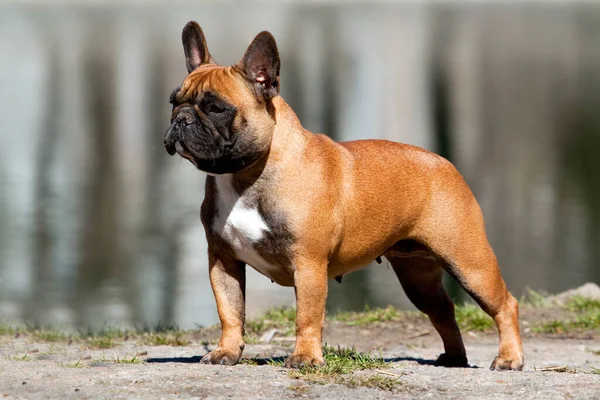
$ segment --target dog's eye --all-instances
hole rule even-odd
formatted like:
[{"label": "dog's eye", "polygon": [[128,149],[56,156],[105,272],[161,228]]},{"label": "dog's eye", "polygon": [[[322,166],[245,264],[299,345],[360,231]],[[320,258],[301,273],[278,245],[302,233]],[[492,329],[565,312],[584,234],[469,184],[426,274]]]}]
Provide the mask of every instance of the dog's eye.
[{"label": "dog's eye", "polygon": [[225,109],[215,104],[212,104],[209,108],[208,112],[212,114],[220,114],[226,111],[225,110]]}]

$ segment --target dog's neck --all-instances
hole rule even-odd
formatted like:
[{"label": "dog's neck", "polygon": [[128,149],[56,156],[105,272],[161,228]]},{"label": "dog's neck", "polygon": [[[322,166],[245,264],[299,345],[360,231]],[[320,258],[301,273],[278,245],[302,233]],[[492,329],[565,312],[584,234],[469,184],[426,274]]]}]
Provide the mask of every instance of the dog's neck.
[{"label": "dog's neck", "polygon": [[275,172],[271,170],[270,165],[277,165],[278,169],[286,168],[289,159],[292,164],[303,154],[312,133],[303,128],[296,114],[280,95],[272,99],[275,111],[274,116],[276,123],[270,148],[268,152],[251,166],[239,172],[233,174],[226,179],[239,194],[262,180],[271,180]]},{"label": "dog's neck", "polygon": [[297,155],[303,151],[312,134],[303,127],[298,117],[292,109],[280,95],[272,99],[275,109],[275,117],[276,121],[271,148],[270,156],[279,158]]}]

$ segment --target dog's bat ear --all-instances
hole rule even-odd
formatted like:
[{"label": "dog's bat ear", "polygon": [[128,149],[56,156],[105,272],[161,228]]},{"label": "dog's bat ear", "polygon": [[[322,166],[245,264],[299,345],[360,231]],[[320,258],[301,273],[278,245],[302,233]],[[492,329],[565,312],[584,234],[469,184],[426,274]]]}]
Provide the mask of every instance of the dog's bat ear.
[{"label": "dog's bat ear", "polygon": [[204,34],[199,24],[193,20],[187,23],[182,32],[182,41],[185,54],[187,70],[190,73],[201,65],[205,64],[214,63],[214,62],[209,52]]},{"label": "dog's bat ear", "polygon": [[243,58],[237,66],[253,84],[257,95],[261,96],[267,101],[279,94],[280,88],[280,59],[275,39],[271,33],[264,31],[256,36],[249,46]]}]

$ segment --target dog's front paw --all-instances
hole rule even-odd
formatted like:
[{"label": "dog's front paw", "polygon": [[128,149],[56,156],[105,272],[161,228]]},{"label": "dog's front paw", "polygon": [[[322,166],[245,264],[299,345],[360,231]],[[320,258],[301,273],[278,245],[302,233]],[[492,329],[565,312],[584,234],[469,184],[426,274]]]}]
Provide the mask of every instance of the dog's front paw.
[{"label": "dog's front paw", "polygon": [[326,364],[322,355],[317,355],[308,353],[300,354],[292,354],[285,360],[284,367],[289,368],[293,368],[312,367]]},{"label": "dog's front paw", "polygon": [[435,363],[436,366],[449,367],[469,367],[466,356],[462,355],[459,356],[455,355],[450,355],[446,353],[442,353],[438,358]]},{"label": "dog's front paw", "polygon": [[235,352],[222,348],[217,348],[207,354],[201,359],[200,363],[206,364],[229,365],[233,365],[237,364],[241,356],[241,352]]},{"label": "dog's front paw", "polygon": [[493,361],[490,367],[490,370],[500,371],[509,370],[522,371],[524,364],[523,359],[519,360],[508,359],[497,356]]}]

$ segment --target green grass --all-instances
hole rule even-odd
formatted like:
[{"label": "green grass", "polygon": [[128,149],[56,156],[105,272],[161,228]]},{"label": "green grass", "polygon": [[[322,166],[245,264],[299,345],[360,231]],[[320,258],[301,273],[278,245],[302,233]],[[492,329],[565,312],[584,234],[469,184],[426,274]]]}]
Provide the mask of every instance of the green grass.
[{"label": "green grass", "polygon": [[325,365],[316,367],[303,367],[297,370],[290,371],[300,375],[319,375],[326,376],[334,374],[347,374],[355,371],[380,368],[387,368],[388,366],[382,358],[373,357],[370,355],[364,355],[358,352],[354,347],[346,348],[339,347],[335,348],[325,345],[323,349],[323,353],[326,363]]},{"label": "green grass", "polygon": [[368,376],[357,376],[343,377],[336,383],[344,385],[350,387],[363,387],[379,389],[388,391],[392,391],[396,390],[401,383],[398,378],[390,377],[379,375],[370,375]]},{"label": "green grass", "polygon": [[[326,365],[315,367],[301,367],[300,369],[288,371],[288,375],[293,378],[316,384],[327,384],[332,383],[345,385],[351,387],[355,387],[359,386],[387,390],[394,390],[399,383],[398,379],[385,376],[375,375],[355,375],[354,372],[366,370],[389,369],[389,365],[381,358],[361,354],[354,348],[333,348],[326,345],[323,350]],[[276,365],[280,365],[280,363],[272,363]]]},{"label": "green grass", "polygon": [[350,325],[363,325],[372,324],[378,322],[395,321],[401,319],[402,312],[392,306],[388,306],[385,308],[371,308],[367,305],[363,311],[355,312],[354,311],[344,312],[339,312],[329,317],[329,320],[335,321]]},{"label": "green grass", "polygon": [[559,320],[552,320],[538,324],[532,327],[532,331],[536,333],[549,334],[558,334],[584,330],[593,330],[600,329],[600,313],[594,313],[596,314],[582,315],[571,319]]},{"label": "green grass", "polygon": [[258,344],[262,343],[261,338],[256,334],[248,334],[244,335],[244,343],[247,344]]},{"label": "green grass", "polygon": [[146,362],[135,355],[134,356],[129,358],[125,357],[126,358],[121,358],[115,355],[111,361],[117,364],[140,364]]},{"label": "green grass", "polygon": [[306,366],[290,372],[293,377],[308,376],[317,376],[326,377],[334,375],[341,375],[350,373],[361,370],[381,368],[387,368],[388,366],[383,359],[361,354],[354,347],[348,348],[333,348],[326,345],[323,350],[323,354],[326,362],[324,366],[310,367]]},{"label": "green grass", "polygon": [[138,354],[131,357],[120,357],[116,354],[114,354],[111,358],[107,358],[107,357],[103,355],[102,358],[95,360],[97,362],[111,362],[117,364],[141,364],[145,362],[142,358],[138,358]]},{"label": "green grass", "polygon": [[120,328],[115,326],[106,325],[99,329],[93,329],[90,327],[84,330],[79,330],[79,336],[84,339],[92,337],[101,337],[113,339],[125,339],[133,334],[133,332],[126,330]]},{"label": "green grass", "polygon": [[191,343],[189,340],[185,339],[183,332],[156,332],[154,333],[148,333],[142,335],[141,340],[144,345],[155,346],[159,345],[176,346],[185,346]]},{"label": "green grass", "polygon": [[79,330],[79,339],[83,340],[88,347],[94,349],[106,349],[113,348],[119,345],[121,340],[125,340],[133,334],[130,332],[114,326],[109,326],[107,325],[95,330],[89,327],[85,330]]},{"label": "green grass", "polygon": [[252,365],[254,366],[259,365],[257,359],[258,356],[254,358],[242,358],[239,363],[242,365]]},{"label": "green grass", "polygon": [[455,307],[455,314],[457,323],[461,330],[478,331],[482,332],[493,328],[495,325],[494,321],[478,306],[473,304],[465,304]]},{"label": "green grass", "polygon": [[520,305],[524,305],[534,307],[546,307],[550,305],[548,299],[548,294],[544,292],[536,291],[530,288],[526,288],[524,293],[519,301]]},{"label": "green grass", "polygon": [[85,363],[80,358],[80,360],[70,363],[63,363],[59,364],[63,367],[68,368],[81,368],[85,367]]},{"label": "green grass", "polygon": [[292,335],[295,331],[296,313],[295,307],[280,307],[268,310],[264,315],[246,322],[245,326],[246,334],[251,338],[269,329],[279,329],[284,336]]},{"label": "green grass", "polygon": [[565,305],[565,308],[570,311],[582,313],[595,312],[600,312],[600,300],[587,298],[578,296],[575,296],[568,301]]},{"label": "green grass", "polygon": [[549,334],[558,334],[570,332],[574,332],[584,330],[595,330],[600,329],[600,300],[575,296],[566,302],[563,308],[571,312],[574,316],[560,320],[556,319],[539,323],[532,327],[532,331],[536,333]]},{"label": "green grass", "polygon": [[26,353],[21,356],[8,356],[10,355],[5,356],[6,358],[7,359],[11,361],[31,361],[32,359],[28,352]]},{"label": "green grass", "polygon": [[70,336],[54,328],[48,327],[43,328],[34,329],[27,332],[38,341],[54,343],[54,342],[69,341]]},{"label": "green grass", "polygon": [[21,332],[23,330],[20,328],[16,327],[13,325],[9,323],[2,323],[4,324],[0,324],[0,336],[5,335],[15,335]]},{"label": "green grass", "polygon": [[95,349],[108,349],[117,346],[117,344],[113,338],[100,336],[95,336],[87,338],[86,342],[90,348]]},{"label": "green grass", "polygon": [[600,375],[600,368],[591,367],[593,368],[591,368],[591,373],[594,374]]},{"label": "green grass", "polygon": [[90,327],[79,331],[74,335],[67,334],[57,328],[35,324],[20,328],[7,323],[0,325],[0,335],[26,335],[36,341],[52,343],[61,342],[73,342],[80,343],[92,349],[106,349],[113,348],[121,344],[121,341],[132,339],[137,339],[143,344],[153,346],[159,345],[182,346],[188,345],[191,342],[185,338],[186,332],[181,330],[176,326],[159,324],[153,328],[147,325],[139,327],[134,330],[125,330],[118,327],[110,326],[105,326],[99,329],[94,329]]},{"label": "green grass", "polygon": [[37,341],[53,343],[53,342],[68,341],[71,336],[56,328],[37,324],[28,324],[24,327],[15,326],[9,323],[0,325],[0,335],[28,335],[32,337]]}]

